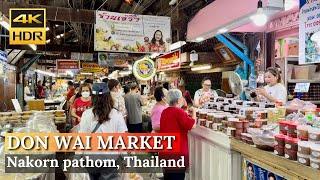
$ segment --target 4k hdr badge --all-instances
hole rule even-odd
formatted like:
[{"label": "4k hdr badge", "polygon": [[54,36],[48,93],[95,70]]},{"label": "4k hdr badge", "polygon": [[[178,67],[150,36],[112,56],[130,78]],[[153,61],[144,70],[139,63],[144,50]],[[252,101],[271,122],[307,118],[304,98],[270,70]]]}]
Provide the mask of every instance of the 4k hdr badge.
[{"label": "4k hdr badge", "polygon": [[35,44],[39,45],[47,43],[46,42],[46,9],[44,8],[11,8],[10,11],[10,44],[14,45],[29,44]]}]

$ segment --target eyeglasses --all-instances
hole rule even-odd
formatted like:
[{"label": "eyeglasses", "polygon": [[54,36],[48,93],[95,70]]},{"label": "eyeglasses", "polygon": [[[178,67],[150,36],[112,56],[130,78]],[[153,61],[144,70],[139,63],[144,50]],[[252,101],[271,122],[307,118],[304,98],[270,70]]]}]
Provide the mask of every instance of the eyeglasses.
[{"label": "eyeglasses", "polygon": [[211,84],[202,84],[207,87],[211,87]]}]

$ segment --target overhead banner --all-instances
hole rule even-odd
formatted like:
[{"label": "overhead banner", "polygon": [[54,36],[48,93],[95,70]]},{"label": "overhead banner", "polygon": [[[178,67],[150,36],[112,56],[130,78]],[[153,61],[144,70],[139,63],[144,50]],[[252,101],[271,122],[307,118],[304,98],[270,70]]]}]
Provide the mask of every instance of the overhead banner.
[{"label": "overhead banner", "polygon": [[155,75],[156,73],[156,69],[155,64],[150,58],[146,57],[143,57],[145,58],[135,61],[135,62],[133,66],[133,73],[134,75],[138,80],[145,81],[151,80]]},{"label": "overhead banner", "polygon": [[99,52],[98,55],[98,62],[100,66],[105,67],[128,67],[128,65],[129,55],[126,53],[109,53]]},{"label": "overhead banner", "polygon": [[299,26],[299,64],[319,63],[320,61],[320,6],[320,1],[315,0],[311,1],[305,0],[300,0]]},{"label": "overhead banner", "polygon": [[179,69],[181,64],[181,58],[180,51],[177,51],[173,52],[163,55],[158,58],[157,59],[157,70],[161,71],[168,70]]},{"label": "overhead banner", "polygon": [[88,61],[93,61],[93,54],[91,53],[85,53],[71,52],[71,59],[81,60]]},{"label": "overhead banner", "polygon": [[274,173],[259,166],[245,159],[243,161],[243,180],[285,180],[285,178]]},{"label": "overhead banner", "polygon": [[81,72],[86,73],[103,73],[105,71],[104,68],[95,63],[82,63],[81,66]]},{"label": "overhead banner", "polygon": [[95,38],[94,43],[94,47],[95,51],[102,51],[125,52],[139,53],[156,52],[168,52],[171,41],[171,22],[170,17],[158,16],[139,15],[133,14],[126,14],[104,11],[96,11]]}]

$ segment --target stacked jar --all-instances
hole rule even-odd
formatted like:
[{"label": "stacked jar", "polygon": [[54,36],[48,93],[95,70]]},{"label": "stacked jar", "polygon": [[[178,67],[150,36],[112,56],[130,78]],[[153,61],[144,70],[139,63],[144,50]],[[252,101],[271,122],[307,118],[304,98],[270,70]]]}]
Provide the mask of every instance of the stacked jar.
[{"label": "stacked jar", "polygon": [[291,137],[287,136],[285,138],[285,149],[284,147],[285,158],[292,160],[296,160],[295,161],[297,160],[298,143],[298,139],[296,138]]},{"label": "stacked jar", "polygon": [[206,127],[207,112],[206,110],[200,110],[199,113],[199,125],[205,127]]},{"label": "stacked jar", "polygon": [[275,154],[280,156],[284,156],[285,141],[286,135],[281,134],[277,134],[275,137],[274,152]]},{"label": "stacked jar", "polygon": [[313,168],[320,170],[320,129],[318,128],[310,127],[308,130],[308,138],[311,143],[312,141],[312,144],[310,146],[310,166]]}]

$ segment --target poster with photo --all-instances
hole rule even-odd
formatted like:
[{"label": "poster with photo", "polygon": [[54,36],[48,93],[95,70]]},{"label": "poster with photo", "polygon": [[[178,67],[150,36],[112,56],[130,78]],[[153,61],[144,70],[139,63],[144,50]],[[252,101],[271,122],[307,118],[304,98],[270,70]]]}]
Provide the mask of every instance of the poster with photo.
[{"label": "poster with photo", "polygon": [[301,0],[300,1],[299,24],[299,64],[301,64],[320,63],[320,0],[313,1]]},{"label": "poster with photo", "polygon": [[118,13],[105,11],[96,11],[95,37],[94,50],[97,51],[128,52],[135,53],[162,52],[168,52],[171,41],[171,22],[170,17],[129,14]]},{"label": "poster with photo", "polygon": [[286,180],[284,177],[280,176],[257,165],[245,159],[243,161],[243,180]]},{"label": "poster with photo", "polygon": [[128,60],[130,59],[129,54],[125,53],[115,53],[99,52],[98,55],[98,62],[100,66],[105,67],[128,67],[129,63]]}]

